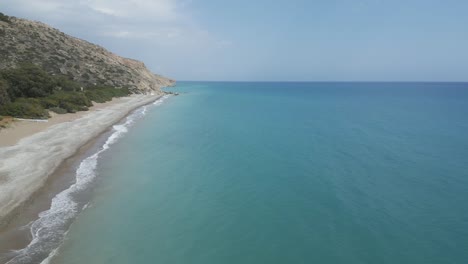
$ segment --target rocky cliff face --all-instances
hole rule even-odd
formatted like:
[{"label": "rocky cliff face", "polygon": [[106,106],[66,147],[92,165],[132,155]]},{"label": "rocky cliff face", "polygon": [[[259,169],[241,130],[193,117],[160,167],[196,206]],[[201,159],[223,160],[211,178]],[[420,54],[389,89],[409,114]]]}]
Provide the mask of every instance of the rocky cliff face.
[{"label": "rocky cliff face", "polygon": [[88,42],[65,34],[54,28],[42,23],[13,17],[9,17],[7,21],[0,20],[0,69],[14,67],[20,63],[33,63],[41,66],[50,73],[67,75],[69,78],[87,85],[105,85],[117,87],[128,87],[133,93],[147,93],[160,91],[160,87],[171,86],[176,82],[167,78],[151,73],[142,62],[118,56],[97,45]]}]

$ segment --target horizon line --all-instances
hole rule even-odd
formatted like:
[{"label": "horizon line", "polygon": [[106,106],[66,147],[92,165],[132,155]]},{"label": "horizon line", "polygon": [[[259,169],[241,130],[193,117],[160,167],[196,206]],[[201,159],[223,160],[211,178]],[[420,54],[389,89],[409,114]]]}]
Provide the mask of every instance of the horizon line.
[{"label": "horizon line", "polygon": [[467,83],[468,85],[468,80],[466,81],[308,81],[297,81],[293,80],[281,81],[275,81],[255,80],[251,80],[253,81],[247,80],[179,80],[175,79],[177,83],[178,82],[232,82],[245,83],[249,82],[266,83],[458,83],[462,84]]}]

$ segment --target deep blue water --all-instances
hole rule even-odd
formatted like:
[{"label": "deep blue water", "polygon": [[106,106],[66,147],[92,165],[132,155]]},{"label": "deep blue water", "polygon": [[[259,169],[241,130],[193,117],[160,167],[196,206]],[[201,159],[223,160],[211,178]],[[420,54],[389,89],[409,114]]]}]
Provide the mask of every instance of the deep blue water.
[{"label": "deep blue water", "polygon": [[182,95],[167,99],[162,105],[148,108],[147,114],[135,123],[123,137],[99,157],[97,170],[98,176],[90,204],[76,219],[53,263],[150,263],[173,264],[345,263],[409,263],[468,263],[468,84],[442,83],[260,83],[181,82],[175,90]]}]

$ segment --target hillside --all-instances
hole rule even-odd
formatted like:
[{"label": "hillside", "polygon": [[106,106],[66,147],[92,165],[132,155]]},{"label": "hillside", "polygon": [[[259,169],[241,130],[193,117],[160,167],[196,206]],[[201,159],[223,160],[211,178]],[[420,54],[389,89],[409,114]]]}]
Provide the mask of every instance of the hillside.
[{"label": "hillside", "polygon": [[102,85],[120,88],[127,88],[133,93],[143,93],[158,92],[161,87],[170,86],[174,84],[173,80],[152,73],[145,67],[144,63],[135,60],[124,58],[114,54],[99,46],[63,33],[43,23],[19,18],[1,16],[0,22],[0,70],[15,67],[22,63],[31,63],[39,66],[51,75],[65,75],[70,79],[86,86]]}]

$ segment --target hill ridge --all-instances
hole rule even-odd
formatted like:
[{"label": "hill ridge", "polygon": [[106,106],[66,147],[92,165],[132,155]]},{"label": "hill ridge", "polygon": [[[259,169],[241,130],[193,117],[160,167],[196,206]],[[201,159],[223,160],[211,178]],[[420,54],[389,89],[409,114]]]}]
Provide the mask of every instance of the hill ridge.
[{"label": "hill ridge", "polygon": [[174,85],[175,81],[165,77],[155,74],[148,70],[143,62],[133,59],[122,57],[108,50],[101,46],[79,38],[66,34],[55,28],[42,22],[13,17],[8,17],[9,21],[0,21],[0,57],[0,69],[15,67],[21,63],[32,63],[42,67],[49,73],[65,75],[71,79],[87,86],[92,85],[103,85],[117,87],[127,87],[133,93],[146,93],[159,92],[162,87]]}]

